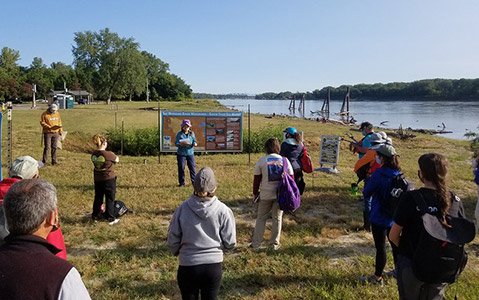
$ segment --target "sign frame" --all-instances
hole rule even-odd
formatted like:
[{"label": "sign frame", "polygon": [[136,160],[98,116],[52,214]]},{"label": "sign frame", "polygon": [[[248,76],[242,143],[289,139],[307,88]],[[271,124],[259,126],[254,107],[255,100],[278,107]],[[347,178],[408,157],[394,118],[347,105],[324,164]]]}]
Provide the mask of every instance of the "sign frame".
[{"label": "sign frame", "polygon": [[[199,118],[204,118],[205,125],[203,135],[205,139],[204,143],[205,145],[204,149],[196,147],[194,149],[195,152],[201,152],[206,153],[210,152],[221,153],[234,153],[243,152],[243,127],[244,123],[243,116],[244,116],[243,112],[206,112],[184,111],[170,111],[162,110],[160,117],[160,142],[160,153],[176,153],[177,148],[174,144],[174,140],[176,137],[176,132],[174,136],[169,136],[171,148],[167,149],[165,141],[165,129],[164,131],[165,118],[176,118],[180,119]],[[206,145],[207,139],[206,131],[207,127],[206,122],[207,118],[224,118],[227,125],[228,122],[228,118],[239,118],[239,148],[235,149],[218,149],[207,149]],[[195,134],[197,140],[201,138],[198,134]],[[193,128],[193,131],[196,133],[197,129]],[[229,136],[225,133],[225,138]],[[228,142],[225,139],[225,145]],[[227,130],[228,127],[225,125]]]},{"label": "sign frame", "polygon": [[338,164],[339,160],[340,141],[340,137],[335,135],[321,135],[321,142],[319,162],[320,166],[325,165],[331,165],[335,168]]}]

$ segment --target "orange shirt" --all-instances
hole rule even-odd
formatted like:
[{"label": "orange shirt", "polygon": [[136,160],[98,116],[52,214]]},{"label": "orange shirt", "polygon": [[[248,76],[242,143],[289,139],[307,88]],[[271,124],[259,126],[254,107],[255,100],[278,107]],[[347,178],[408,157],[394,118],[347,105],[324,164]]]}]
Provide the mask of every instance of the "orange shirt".
[{"label": "orange shirt", "polygon": [[[61,134],[63,130],[62,131],[61,125],[62,127],[62,121],[59,113],[57,110],[55,113],[51,113],[49,109],[48,109],[42,114],[41,118],[40,123],[43,128],[43,133],[59,133]],[[53,128],[56,126],[61,126],[58,128]]]}]

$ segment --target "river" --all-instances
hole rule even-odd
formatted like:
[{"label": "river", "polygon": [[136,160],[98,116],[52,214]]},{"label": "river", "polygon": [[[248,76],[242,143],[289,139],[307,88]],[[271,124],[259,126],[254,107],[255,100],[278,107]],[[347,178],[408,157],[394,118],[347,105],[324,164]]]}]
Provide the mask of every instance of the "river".
[{"label": "river", "polygon": [[[468,130],[479,131],[479,102],[468,101],[387,101],[354,100],[350,102],[350,110],[355,120],[359,123],[367,120],[377,126],[382,122],[387,121],[381,127],[397,129],[402,124],[403,128],[433,129],[438,130],[443,128],[443,122],[446,127],[445,130],[453,132],[439,135],[455,139],[465,139],[464,135]],[[272,114],[273,112],[277,114],[301,116],[300,111],[292,112],[288,110],[290,100],[266,100],[244,99],[229,99],[227,100],[219,100],[220,103],[228,107],[246,112],[248,111],[248,104],[250,104],[251,113]],[[305,100],[305,117],[317,117],[310,112],[320,110],[324,100]],[[330,104],[331,118],[338,119],[341,117],[333,115],[339,112],[343,100],[331,100]],[[295,106],[299,106],[298,99]]]}]

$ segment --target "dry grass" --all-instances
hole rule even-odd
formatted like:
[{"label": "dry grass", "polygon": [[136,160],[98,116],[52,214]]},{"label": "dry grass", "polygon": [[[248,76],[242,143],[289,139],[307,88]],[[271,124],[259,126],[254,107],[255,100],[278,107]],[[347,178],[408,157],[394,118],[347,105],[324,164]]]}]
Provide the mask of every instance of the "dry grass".
[{"label": "dry grass", "polygon": [[[361,224],[361,203],[349,193],[350,183],[356,180],[352,167],[357,158],[347,150],[347,145],[342,143],[340,155],[339,175],[319,173],[305,176],[307,185],[301,208],[293,215],[285,215],[281,251],[275,252],[268,250],[252,251],[247,248],[254,224],[255,208],[250,202],[253,165],[261,155],[253,154],[249,163],[247,154],[200,155],[196,157],[197,167],[210,166],[216,173],[219,198],[234,210],[237,223],[238,250],[225,258],[223,282],[220,297],[226,299],[397,299],[396,283],[390,278],[382,288],[360,285],[358,278],[373,272],[374,254],[372,239],[368,233],[356,233],[355,228]],[[42,168],[41,176],[50,181],[57,187],[65,237],[69,259],[80,271],[93,299],[179,299],[179,291],[176,284],[177,259],[169,254],[164,245],[169,220],[175,208],[190,195],[192,186],[177,188],[176,159],[174,155],[163,155],[159,165],[157,157],[122,157],[116,169],[118,180],[117,198],[125,202],[135,213],[122,218],[119,224],[112,227],[105,223],[90,223],[89,218],[94,194],[89,139],[94,134],[114,126],[115,112],[109,106],[98,104],[61,112],[68,135],[64,150],[59,151],[59,166]],[[472,216],[476,198],[469,162],[472,154],[466,142],[421,135],[411,141],[393,141],[399,152],[405,174],[417,184],[417,158],[425,152],[434,151],[446,154],[451,164],[451,186],[464,201],[468,215]],[[14,156],[28,154],[40,159],[42,152],[39,120],[42,110],[14,110]],[[288,124],[304,131],[309,152],[317,163],[319,155],[319,137],[323,134],[344,134],[349,128],[306,120],[279,118],[269,119],[254,114],[251,121],[253,130],[271,125]],[[457,293],[463,299],[479,299],[477,239],[471,247],[469,264],[459,283],[448,289],[448,298]],[[157,125],[157,112],[140,110],[141,107],[157,107],[157,104],[135,103],[120,103],[117,115],[118,125],[123,118],[126,127],[144,127]],[[161,103],[162,107],[171,110],[223,110],[216,102]],[[393,268],[389,261],[387,268]],[[6,163],[6,151],[3,158]]]}]

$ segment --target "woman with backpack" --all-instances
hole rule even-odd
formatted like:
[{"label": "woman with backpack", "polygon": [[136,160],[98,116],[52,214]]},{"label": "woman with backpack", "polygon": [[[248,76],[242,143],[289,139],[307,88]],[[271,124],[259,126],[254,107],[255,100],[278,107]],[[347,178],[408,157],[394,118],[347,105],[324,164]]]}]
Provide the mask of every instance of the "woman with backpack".
[{"label": "woman with backpack", "polygon": [[[391,213],[388,213],[385,201],[389,200],[389,196],[393,187],[393,179],[400,174],[401,169],[398,157],[394,148],[390,145],[383,144],[372,148],[376,151],[376,161],[381,167],[377,169],[372,175],[368,183],[364,188],[363,193],[364,198],[369,198],[372,196],[369,220],[376,250],[375,271],[373,275],[359,278],[363,282],[368,282],[372,284],[378,284],[382,285],[383,281],[382,276],[387,260],[386,243],[386,239],[393,222]],[[393,251],[394,262],[395,260],[395,252]]]},{"label": "woman with backpack", "polygon": [[[116,177],[114,169],[114,165],[119,162],[119,157],[112,152],[106,150],[108,144],[106,138],[102,135],[97,134],[93,137],[93,141],[97,149],[91,154],[91,160],[94,166],[94,174],[95,196],[93,206],[92,219],[95,221],[102,219],[106,219],[111,226],[119,222],[119,219],[115,217],[114,208],[116,189]],[[105,198],[105,211],[102,215],[101,208],[103,202],[103,198]]]},{"label": "woman with backpack", "polygon": [[[272,225],[270,243],[273,250],[278,250],[280,247],[280,236],[281,232],[283,211],[279,209],[279,205],[277,199],[277,191],[279,182],[283,173],[283,157],[279,155],[280,149],[280,145],[278,139],[274,138],[270,138],[265,143],[265,149],[266,155],[260,158],[256,164],[254,170],[253,195],[253,203],[258,202],[258,206],[257,217],[250,247],[254,249],[259,248],[263,240],[266,222],[271,212],[272,216]],[[287,174],[293,175],[293,169],[289,160],[285,159],[287,163]]]},{"label": "woman with backpack", "polygon": [[297,185],[301,195],[303,194],[305,187],[305,183],[303,178],[303,174],[301,162],[301,157],[303,153],[302,135],[293,127],[288,127],[283,131],[285,134],[285,139],[281,145],[280,155],[287,158],[290,162],[292,166],[294,174],[294,178],[296,185]]},{"label": "woman with backpack", "polygon": [[[398,260],[396,268],[398,288],[400,299],[442,299],[448,282],[427,283],[417,278],[418,270],[414,259],[424,248],[419,246],[424,238],[424,232],[423,214],[435,215],[441,227],[451,228],[446,216],[465,218],[463,206],[459,198],[450,193],[447,183],[448,165],[446,158],[442,154],[432,153],[421,155],[418,161],[419,166],[418,177],[425,186],[415,191],[408,191],[401,199],[394,215],[394,222],[388,237],[398,248]],[[423,253],[431,256],[437,253]]]},{"label": "woman with backpack", "polygon": [[223,203],[215,196],[216,182],[213,170],[208,167],[200,169],[194,180],[194,193],[182,204],[175,211],[169,225],[167,241],[167,246],[172,254],[179,257],[179,266],[177,274],[177,280],[183,299],[197,299],[201,292],[201,299],[216,299],[220,288],[222,275],[223,251],[232,250],[236,244],[236,232],[234,216],[232,210]]}]

